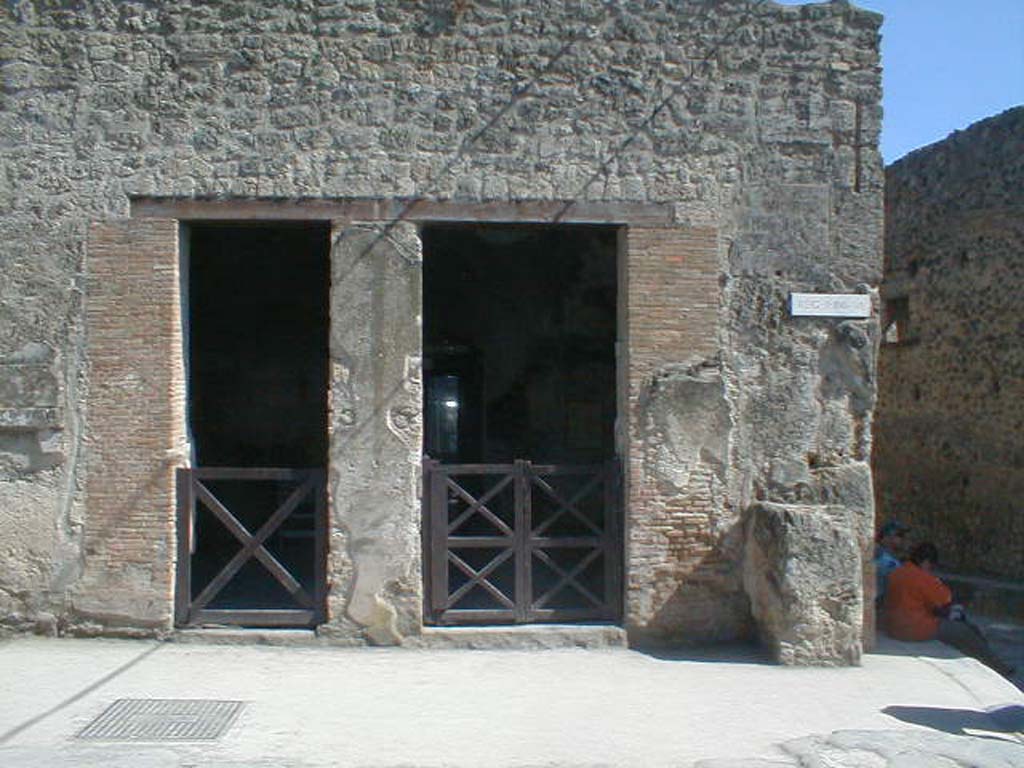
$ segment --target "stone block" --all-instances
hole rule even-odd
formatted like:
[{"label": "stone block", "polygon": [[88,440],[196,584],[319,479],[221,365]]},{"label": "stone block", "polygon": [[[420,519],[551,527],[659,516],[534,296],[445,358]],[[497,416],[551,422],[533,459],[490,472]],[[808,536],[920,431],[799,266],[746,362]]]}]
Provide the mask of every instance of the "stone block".
[{"label": "stone block", "polygon": [[862,557],[856,534],[842,507],[784,505],[761,502],[747,510],[745,524],[744,583],[761,638],[779,662],[788,665],[859,665],[862,651]]},{"label": "stone block", "polygon": [[19,476],[52,469],[60,465],[63,459],[63,451],[61,432],[44,429],[36,429],[9,431],[0,429],[0,478],[13,479]]},{"label": "stone block", "polygon": [[826,272],[830,253],[829,210],[829,187],[824,184],[774,184],[769,187],[752,187],[747,192],[743,215],[741,236],[737,239],[731,255],[732,267],[737,273],[764,276],[775,274],[789,278],[796,285],[814,285],[818,288],[824,287],[819,282]]},{"label": "stone block", "polygon": [[0,363],[0,409],[11,408],[23,408],[52,407],[56,405],[59,389],[58,383],[50,365],[33,363]]},{"label": "stone block", "polygon": [[8,430],[13,431],[46,429],[51,427],[58,426],[60,422],[59,409],[44,407],[40,408],[0,408],[0,430]]}]

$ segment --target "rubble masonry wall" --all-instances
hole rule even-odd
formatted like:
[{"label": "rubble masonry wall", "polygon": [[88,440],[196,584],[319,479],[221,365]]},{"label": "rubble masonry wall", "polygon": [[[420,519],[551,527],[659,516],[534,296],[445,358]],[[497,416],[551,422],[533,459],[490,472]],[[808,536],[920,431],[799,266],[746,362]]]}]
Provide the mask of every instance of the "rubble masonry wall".
[{"label": "rubble masonry wall", "polygon": [[[779,647],[803,647],[791,657],[826,661],[850,655],[813,637],[859,637],[860,591],[841,586],[744,585],[743,565],[758,548],[748,540],[749,518],[768,503],[783,508],[782,521],[807,513],[863,555],[869,546],[873,507],[869,462],[877,322],[790,318],[785,305],[790,291],[870,292],[879,279],[883,173],[877,148],[880,118],[879,16],[840,2],[791,8],[742,0],[640,3],[497,0],[415,4],[362,0],[126,3],[19,0],[0,9],[2,64],[0,270],[0,617],[12,627],[132,626],[133,618],[95,608],[96,582],[88,578],[90,530],[107,524],[87,502],[89,456],[98,428],[84,407],[91,382],[86,374],[87,232],[90,222],[123,219],[135,198],[420,198],[459,201],[577,200],[667,204],[675,214],[667,232],[631,230],[628,272],[658,288],[674,265],[692,272],[670,325],[692,312],[700,333],[650,333],[643,370],[630,381],[626,626],[637,639],[697,642],[746,636],[773,602],[756,590],[781,590],[786,604],[798,604],[811,639],[768,637]],[[353,604],[349,588],[357,576],[338,560],[331,600],[332,626],[344,636],[367,636],[366,611],[380,603],[400,616],[383,631],[417,632],[415,585],[386,566],[368,581],[373,599]],[[417,454],[391,429],[386,461],[410,462]],[[333,510],[332,554],[350,546],[341,509]],[[643,325],[645,308],[640,301],[626,309],[631,330]],[[366,533],[381,547],[391,533],[386,523]],[[396,386],[407,376],[404,363],[387,362]],[[847,633],[817,632],[815,627],[852,621]],[[672,313],[663,294],[655,311]]]},{"label": "rubble masonry wall", "polygon": [[973,125],[933,145],[914,152],[887,168],[886,211],[885,297],[892,313],[901,303],[907,316],[880,351],[879,406],[874,457],[879,518],[896,517],[914,526],[914,537],[935,540],[944,568],[1011,579],[1024,579],[1024,515],[1020,514],[1024,488],[1024,314],[1024,154],[1024,108],[1018,107]]}]

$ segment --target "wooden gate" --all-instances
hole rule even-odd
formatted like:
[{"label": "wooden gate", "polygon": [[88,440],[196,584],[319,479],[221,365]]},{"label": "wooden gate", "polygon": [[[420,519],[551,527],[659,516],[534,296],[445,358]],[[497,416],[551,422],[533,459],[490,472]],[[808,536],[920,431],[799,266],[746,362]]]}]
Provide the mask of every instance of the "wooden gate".
[{"label": "wooden gate", "polygon": [[326,577],[325,472],[319,469],[225,468],[185,468],[177,470],[178,542],[175,610],[177,626],[224,624],[248,626],[315,626],[323,621]]},{"label": "wooden gate", "polygon": [[424,546],[427,620],[436,624],[507,623],[579,621],[617,621],[621,615],[622,559],[621,511],[618,462],[594,466],[535,465],[527,461],[488,465],[446,465],[427,459],[424,463]]}]

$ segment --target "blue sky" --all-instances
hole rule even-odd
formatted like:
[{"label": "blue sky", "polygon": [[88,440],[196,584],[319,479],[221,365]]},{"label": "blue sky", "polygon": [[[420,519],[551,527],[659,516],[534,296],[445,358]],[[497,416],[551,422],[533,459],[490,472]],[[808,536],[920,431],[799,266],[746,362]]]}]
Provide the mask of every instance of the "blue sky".
[{"label": "blue sky", "polygon": [[[881,151],[887,165],[912,150],[939,140],[980,119],[1024,103],[1024,0],[854,0],[855,5],[883,13],[884,120]],[[778,0],[787,5],[805,5],[805,0]]]}]

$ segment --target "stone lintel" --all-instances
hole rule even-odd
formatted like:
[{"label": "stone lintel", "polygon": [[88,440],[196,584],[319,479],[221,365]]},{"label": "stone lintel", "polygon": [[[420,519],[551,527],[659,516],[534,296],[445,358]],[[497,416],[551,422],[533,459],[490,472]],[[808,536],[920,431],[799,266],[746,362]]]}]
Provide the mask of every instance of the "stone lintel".
[{"label": "stone lintel", "polygon": [[471,202],[409,198],[228,199],[142,197],[131,200],[132,218],[170,218],[183,220],[306,220],[375,222],[404,220],[415,222],[445,221],[449,222],[623,224],[638,226],[666,226],[673,222],[675,206],[667,203],[646,203],[552,200],[502,201]]}]

